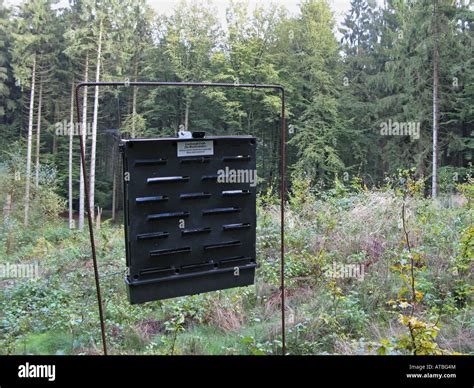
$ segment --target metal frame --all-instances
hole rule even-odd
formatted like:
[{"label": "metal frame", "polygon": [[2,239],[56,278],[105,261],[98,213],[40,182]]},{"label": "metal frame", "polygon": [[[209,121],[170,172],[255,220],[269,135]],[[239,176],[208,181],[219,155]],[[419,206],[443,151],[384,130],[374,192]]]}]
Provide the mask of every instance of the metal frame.
[{"label": "metal frame", "polygon": [[[285,245],[284,239],[285,231],[284,219],[286,184],[285,180],[286,164],[286,135],[285,112],[285,91],[282,85],[262,84],[209,83],[197,82],[139,82],[83,82],[78,84],[75,89],[75,93],[77,117],[77,122],[82,126],[80,105],[79,98],[79,92],[81,88],[91,86],[97,87],[106,86],[121,86],[128,87],[132,86],[155,87],[197,87],[236,88],[269,89],[281,92],[281,133],[280,156],[280,212],[281,230],[280,228],[281,242],[280,250],[281,258],[280,280],[281,302],[282,353],[286,355],[285,322]],[[85,201],[91,246],[91,250],[93,263],[99,313],[103,350],[104,355],[107,355],[106,333],[98,267],[96,253],[96,248],[92,216],[90,206],[89,187],[87,177],[87,172],[85,156],[85,146],[82,134],[82,127],[80,129],[80,153],[85,195]]]}]

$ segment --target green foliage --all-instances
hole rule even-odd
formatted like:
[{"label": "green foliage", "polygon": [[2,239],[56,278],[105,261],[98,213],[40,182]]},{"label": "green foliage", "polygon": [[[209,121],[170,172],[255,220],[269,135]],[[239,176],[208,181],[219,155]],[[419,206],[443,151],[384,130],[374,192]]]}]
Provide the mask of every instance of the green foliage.
[{"label": "green foliage", "polygon": [[38,234],[34,232],[37,227],[46,223],[55,223],[59,215],[65,208],[65,201],[57,192],[58,186],[57,173],[55,168],[47,164],[41,165],[39,173],[39,186],[32,188],[30,201],[31,205],[30,220],[33,228],[33,231],[23,229],[23,209],[24,189],[25,179],[22,173],[22,155],[17,152],[11,152],[9,160],[0,165],[0,208],[4,209],[8,208],[0,224],[0,241],[4,242],[0,245],[0,257],[6,255],[13,255],[16,250],[23,248],[22,246],[31,242],[38,238]]},{"label": "green foliage", "polygon": [[[287,163],[291,176],[286,199],[286,252],[288,350],[289,354],[386,353],[438,354],[442,352],[472,352],[470,341],[459,341],[472,327],[472,264],[473,250],[472,207],[474,192],[472,176],[473,124],[472,13],[465,3],[441,1],[438,20],[433,19],[431,1],[386,1],[383,6],[364,0],[353,0],[341,28],[342,42],[336,42],[334,17],[327,0],[304,0],[295,15],[276,5],[259,5],[253,9],[237,1],[228,4],[225,29],[211,3],[184,1],[172,13],[155,15],[145,1],[74,1],[64,7],[51,0],[31,0],[15,8],[0,2],[0,127],[5,151],[0,157],[0,207],[4,210],[0,224],[0,263],[41,263],[41,279],[0,279],[0,353],[99,353],[100,339],[87,232],[68,229],[62,215],[68,190],[69,138],[55,134],[55,124],[70,118],[70,85],[94,74],[99,30],[103,27],[101,80],[113,81],[135,80],[198,81],[281,84],[286,89]],[[123,280],[123,227],[105,220],[96,238],[104,293],[108,337],[113,354],[280,354],[282,337],[279,331],[280,233],[279,217],[280,97],[275,93],[253,89],[102,88],[101,89],[97,146],[96,204],[107,209],[112,205],[111,184],[115,181],[119,211],[122,205],[119,156],[110,134],[132,137],[172,136],[180,127],[215,134],[245,134],[257,136],[258,201],[257,249],[259,266],[255,286],[134,306],[128,305]],[[41,137],[38,146],[40,157],[39,186],[31,188],[29,229],[23,228],[26,158],[24,111],[28,108],[33,60],[36,64],[36,82],[44,84]],[[445,196],[434,202],[425,198],[431,163],[433,26],[440,27],[440,189]],[[389,120],[420,123],[420,138],[381,136],[380,126]],[[359,264],[365,271],[362,279],[330,277],[332,264]],[[72,148],[73,209],[77,209],[78,145],[75,136]],[[33,118],[33,136],[37,125],[37,87]]]},{"label": "green foliage", "polygon": [[70,333],[48,331],[40,334],[33,334],[26,336],[13,353],[19,354],[38,355],[51,354],[58,355],[71,354],[74,346],[74,340]]},{"label": "green foliage", "polygon": [[[417,186],[406,173],[402,173],[399,181],[404,199],[401,218],[404,236],[402,252],[396,259],[392,269],[402,281],[402,285],[398,291],[395,299],[391,299],[388,303],[394,309],[400,311],[398,315],[399,323],[407,329],[408,333],[399,335],[391,341],[387,340],[381,341],[377,350],[377,354],[385,354],[389,351],[406,352],[416,355],[428,355],[445,354],[450,352],[439,347],[435,340],[440,329],[438,323],[440,315],[444,312],[440,309],[445,309],[445,313],[453,312],[446,300],[440,308],[436,308],[422,316],[419,311],[423,307],[425,293],[419,289],[419,279],[426,271],[426,266],[422,251],[414,245],[409,236],[408,218],[406,212],[406,195],[410,192],[417,192]],[[435,313],[439,315],[436,322],[430,322],[434,319],[430,315]],[[430,289],[425,288],[425,292]]]},{"label": "green foliage", "polygon": [[453,267],[451,269],[452,273],[457,277],[454,284],[452,293],[457,307],[461,308],[466,306],[474,293],[474,287],[472,284],[472,279],[471,270],[474,258],[474,226],[470,225],[464,230],[461,236],[459,246],[459,251],[455,258]]},{"label": "green foliage", "polygon": [[289,200],[290,205],[293,211],[298,212],[303,212],[306,206],[304,205],[312,204],[315,198],[313,193],[310,180],[308,176],[301,175],[297,176],[295,175],[292,181],[291,188],[292,188]]},{"label": "green foliage", "polygon": [[126,117],[123,122],[122,127],[122,134],[128,137],[134,137],[143,138],[150,137],[147,132],[146,119],[142,115],[136,114],[131,114]]},{"label": "green foliage", "polygon": [[[433,38],[432,4],[428,1],[400,2],[389,1],[382,6],[363,0],[353,0],[340,28],[342,39],[339,43],[334,33],[335,19],[326,0],[307,0],[300,5],[300,12],[292,15],[285,8],[269,4],[250,8],[242,2],[231,2],[226,11],[226,29],[219,20],[213,4],[197,1],[182,1],[171,14],[154,14],[145,1],[72,2],[63,9],[50,0],[26,1],[19,9],[2,5],[0,9],[0,98],[6,114],[0,124],[4,138],[9,145],[25,134],[23,112],[27,107],[33,57],[37,55],[37,82],[44,84],[43,129],[39,145],[41,162],[52,162],[58,169],[59,193],[65,197],[68,190],[68,138],[54,134],[55,123],[70,119],[70,85],[84,79],[86,56],[88,60],[88,78],[92,80],[95,69],[95,53],[101,22],[103,29],[101,80],[112,81],[141,79],[282,84],[287,89],[288,167],[309,180],[315,191],[331,187],[345,173],[350,175],[345,184],[358,175],[366,186],[378,186],[385,176],[414,165],[419,179],[427,177],[431,162],[431,69]],[[100,207],[111,207],[110,186],[119,169],[109,133],[148,137],[174,135],[181,125],[213,134],[250,134],[258,137],[259,154],[257,160],[261,190],[278,186],[280,139],[277,133],[280,97],[268,91],[235,89],[103,88],[99,96],[99,120],[97,145],[96,198]],[[472,17],[465,3],[442,2],[439,16],[441,78],[440,189],[453,192],[454,182],[467,176],[474,146],[470,130],[472,126],[472,61],[470,57]],[[421,126],[421,139],[380,136],[380,124],[388,121],[418,121]],[[73,182],[75,189],[79,175],[78,145],[76,140],[73,144]],[[77,191],[72,190],[75,209]]]},{"label": "green foliage", "polygon": [[[468,352],[472,350],[467,342],[461,346],[445,341],[455,330],[468,331],[470,319],[468,313],[472,303],[469,272],[471,256],[465,247],[470,245],[472,231],[464,208],[439,206],[418,197],[407,197],[413,214],[409,218],[410,235],[417,236],[417,247],[412,250],[415,259],[416,315],[411,316],[411,259],[406,247],[400,243],[404,235],[398,227],[400,208],[399,197],[390,191],[380,192],[362,191],[341,207],[342,198],[324,200],[316,199],[304,203],[303,210],[288,211],[287,241],[286,283],[287,287],[287,350],[289,354],[328,354],[341,353],[364,354],[376,351],[389,354],[411,353]],[[278,219],[278,204],[267,204],[258,226],[258,268],[255,286],[149,303],[137,306],[128,304],[123,277],[123,245],[123,229],[104,223],[97,238],[109,346],[113,354],[280,354],[281,336],[279,330],[279,290]],[[41,261],[43,272],[38,280],[11,279],[0,292],[0,347],[3,353],[25,353],[72,354],[97,353],[100,348],[100,337],[87,232],[68,231],[64,220],[61,225],[49,222],[32,231],[38,237],[26,239],[21,249],[8,259],[26,263],[33,258]],[[328,269],[334,262],[342,264],[362,264],[366,270],[362,279],[331,277]],[[441,218],[446,236],[440,240],[436,226]],[[450,262],[450,270],[439,273]],[[369,232],[373,241],[365,241]],[[410,336],[410,326],[416,342]],[[407,331],[400,335],[400,327]]]}]

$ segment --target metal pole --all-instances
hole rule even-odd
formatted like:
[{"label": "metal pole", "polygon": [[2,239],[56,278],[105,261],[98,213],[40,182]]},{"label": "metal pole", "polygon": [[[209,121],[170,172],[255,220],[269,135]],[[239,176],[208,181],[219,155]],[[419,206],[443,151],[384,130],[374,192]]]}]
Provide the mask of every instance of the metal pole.
[{"label": "metal pole", "polygon": [[96,247],[93,226],[89,193],[89,187],[87,179],[87,173],[85,155],[85,146],[82,134],[85,129],[82,126],[79,98],[79,90],[82,84],[76,85],[76,99],[77,121],[80,126],[79,136],[80,142],[80,154],[82,167],[82,171],[84,184],[85,204],[87,208],[87,214],[88,224],[91,246],[95,280],[96,289],[101,329],[103,351],[104,355],[107,355],[106,335],[102,301],[96,253]]},{"label": "metal pole", "polygon": [[280,161],[281,159],[280,178],[280,211],[281,233],[281,275],[281,316],[282,338],[282,354],[285,355],[286,353],[285,319],[285,271],[284,273],[285,265],[285,243],[284,239],[285,235],[285,226],[284,222],[285,200],[286,187],[285,183],[286,163],[286,148],[285,103],[285,92],[283,88],[281,88],[281,99],[282,103],[281,108],[281,154]]},{"label": "metal pole", "polygon": [[[182,82],[170,82],[137,81],[133,82],[87,82],[79,83],[76,87],[76,99],[77,121],[81,123],[81,116],[79,100],[79,91],[82,87],[91,86],[126,86],[177,87],[204,87],[241,88],[268,89],[277,90],[281,92],[281,141],[280,187],[281,247],[281,267],[280,274],[281,306],[282,348],[282,354],[286,355],[285,318],[285,243],[284,237],[285,233],[284,221],[285,201],[286,186],[285,182],[286,168],[286,135],[285,112],[285,92],[283,86],[270,84],[246,84],[224,83]],[[84,178],[85,200],[87,208],[87,215],[90,237],[95,280],[99,310],[99,315],[101,327],[102,341],[104,355],[107,355],[105,324],[100,286],[100,281],[97,262],[95,240],[90,204],[89,192],[85,160],[85,147],[82,136],[79,136],[83,178]]]}]

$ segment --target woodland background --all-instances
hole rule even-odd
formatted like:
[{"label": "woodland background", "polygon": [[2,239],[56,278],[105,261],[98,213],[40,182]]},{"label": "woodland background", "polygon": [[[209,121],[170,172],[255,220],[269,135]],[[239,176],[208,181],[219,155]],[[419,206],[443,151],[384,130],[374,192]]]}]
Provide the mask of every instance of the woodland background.
[{"label": "woodland background", "polygon": [[[474,231],[472,224],[472,161],[474,149],[473,13],[470,1],[426,0],[387,0],[378,5],[373,1],[353,0],[341,26],[337,25],[327,0],[304,0],[295,16],[282,7],[265,2],[253,10],[241,2],[231,2],[223,24],[212,3],[178,1],[174,12],[168,15],[155,14],[144,0],[70,1],[66,8],[51,0],[29,0],[14,8],[0,1],[0,205],[3,211],[0,229],[2,263],[39,262],[44,272],[39,280],[1,279],[1,353],[95,353],[99,339],[87,234],[84,227],[84,188],[80,168],[73,88],[78,82],[144,80],[282,84],[287,90],[288,199],[289,352],[294,353],[407,353],[472,352],[472,266]],[[104,276],[108,334],[114,352],[159,353],[266,354],[279,352],[278,305],[278,216],[280,96],[256,90],[105,88],[89,87],[80,100],[87,134],[87,164],[94,212],[103,215],[96,220],[101,266]],[[259,212],[258,247],[260,266],[256,286],[148,304],[141,308],[127,305],[123,282],[122,178],[116,138],[173,136],[180,127],[212,134],[250,134],[258,137]],[[325,277],[324,268],[335,263],[361,263],[367,271],[363,280]],[[386,123],[414,123],[420,127],[420,137],[381,134]]]}]

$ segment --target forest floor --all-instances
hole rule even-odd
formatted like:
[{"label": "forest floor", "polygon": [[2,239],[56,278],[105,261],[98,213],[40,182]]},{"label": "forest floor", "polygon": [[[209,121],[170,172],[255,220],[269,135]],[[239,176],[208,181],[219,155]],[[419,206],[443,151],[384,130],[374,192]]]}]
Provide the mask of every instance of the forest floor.
[{"label": "forest floor", "polygon": [[[286,215],[287,343],[288,354],[408,354],[417,349],[418,354],[473,353],[472,254],[473,234],[471,202],[463,195],[445,196],[435,201],[416,196],[404,199],[390,190],[333,193],[322,198],[302,190],[291,198]],[[258,264],[255,285],[133,306],[128,303],[124,281],[125,267],[123,228],[105,221],[97,233],[98,256],[105,309],[109,352],[114,354],[278,354],[281,350],[279,275],[279,210],[276,198],[260,197],[258,203],[257,258]],[[39,279],[4,279],[0,281],[0,354],[99,354],[101,350],[97,304],[87,231],[69,231],[64,220],[59,218],[25,231],[17,230],[13,240],[1,228],[0,263],[39,263]],[[416,302],[410,301],[411,279],[407,277],[412,268],[415,276]],[[412,252],[407,252],[406,229]],[[410,329],[415,335],[416,343],[410,342]],[[343,273],[340,268],[348,268],[355,271]],[[402,213],[405,207],[404,230]]]}]

